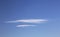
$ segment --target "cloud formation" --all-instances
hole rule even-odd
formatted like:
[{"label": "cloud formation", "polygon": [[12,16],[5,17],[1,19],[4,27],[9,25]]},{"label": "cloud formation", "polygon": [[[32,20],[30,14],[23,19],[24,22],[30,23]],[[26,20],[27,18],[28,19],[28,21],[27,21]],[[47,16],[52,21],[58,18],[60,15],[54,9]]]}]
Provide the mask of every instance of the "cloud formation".
[{"label": "cloud formation", "polygon": [[25,24],[23,25],[18,25],[15,27],[33,27],[37,25],[29,25]]},{"label": "cloud formation", "polygon": [[41,19],[23,19],[21,20],[10,21],[7,21],[7,23],[15,23],[19,22],[28,23],[39,23],[48,21],[49,20]]}]

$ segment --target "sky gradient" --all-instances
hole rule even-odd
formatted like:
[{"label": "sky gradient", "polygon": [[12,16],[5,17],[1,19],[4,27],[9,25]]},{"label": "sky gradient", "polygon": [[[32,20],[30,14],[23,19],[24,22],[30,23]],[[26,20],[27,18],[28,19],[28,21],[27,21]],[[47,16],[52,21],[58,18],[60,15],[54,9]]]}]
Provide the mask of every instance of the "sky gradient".
[{"label": "sky gradient", "polygon": [[[60,37],[60,0],[0,0],[0,37]],[[6,21],[10,21],[21,20],[22,19],[47,19],[48,21],[47,22],[39,23],[40,24],[36,23],[25,23],[21,22],[17,23],[6,23]],[[20,27],[15,27],[18,25],[30,25],[30,26],[28,27],[22,27],[24,28]],[[31,24],[32,25],[37,25],[33,27],[34,26],[31,27]],[[30,20],[30,22],[31,22],[31,21]]]}]

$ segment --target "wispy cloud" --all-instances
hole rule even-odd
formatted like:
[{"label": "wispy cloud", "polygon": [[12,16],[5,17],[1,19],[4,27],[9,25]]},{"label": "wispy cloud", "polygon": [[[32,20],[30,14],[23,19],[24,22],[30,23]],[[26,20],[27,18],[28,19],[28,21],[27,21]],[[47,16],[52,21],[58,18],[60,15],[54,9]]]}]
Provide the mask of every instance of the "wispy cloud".
[{"label": "wispy cloud", "polygon": [[37,25],[29,25],[25,24],[23,25],[18,25],[15,27],[33,27]]},{"label": "wispy cloud", "polygon": [[45,19],[21,19],[21,20],[9,21],[6,22],[9,23],[15,23],[19,22],[28,23],[39,23],[49,21]]}]

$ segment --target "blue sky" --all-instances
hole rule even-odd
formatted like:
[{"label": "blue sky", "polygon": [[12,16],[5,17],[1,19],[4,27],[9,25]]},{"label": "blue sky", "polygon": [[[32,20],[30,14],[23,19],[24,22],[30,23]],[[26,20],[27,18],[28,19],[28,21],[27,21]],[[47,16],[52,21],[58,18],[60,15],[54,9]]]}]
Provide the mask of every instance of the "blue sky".
[{"label": "blue sky", "polygon": [[[0,0],[0,9],[1,11],[0,11],[0,37],[60,37],[60,0]],[[43,23],[37,23],[33,21],[32,23],[28,23],[28,22],[26,22],[27,19],[29,19],[29,22],[31,22],[30,19],[46,19],[46,20],[49,20],[46,22],[43,21]],[[8,22],[8,21],[16,21],[16,20],[20,20],[23,19],[24,21],[23,22],[19,22],[17,23],[15,22],[15,23],[6,23],[6,21]],[[22,28],[22,27],[15,27],[19,25],[30,25],[30,26],[27,26]],[[33,27],[32,25],[37,25]],[[40,21],[37,21],[37,22],[40,22]],[[26,19],[26,20],[25,19]],[[25,21],[25,22],[24,22]]]}]

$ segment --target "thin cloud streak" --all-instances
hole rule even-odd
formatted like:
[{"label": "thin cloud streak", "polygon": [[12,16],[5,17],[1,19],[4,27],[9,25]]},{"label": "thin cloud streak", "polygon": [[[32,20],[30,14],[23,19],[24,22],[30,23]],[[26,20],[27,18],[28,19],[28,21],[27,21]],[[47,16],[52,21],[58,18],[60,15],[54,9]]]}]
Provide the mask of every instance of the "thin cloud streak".
[{"label": "thin cloud streak", "polygon": [[23,25],[18,25],[15,27],[24,27],[22,28],[27,27],[33,27],[37,25],[29,25],[25,24]]},{"label": "thin cloud streak", "polygon": [[28,23],[39,23],[48,21],[49,20],[41,19],[23,19],[21,20],[11,21],[7,21],[7,23],[15,23],[19,22]]}]

